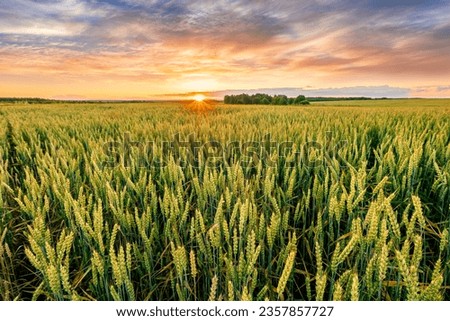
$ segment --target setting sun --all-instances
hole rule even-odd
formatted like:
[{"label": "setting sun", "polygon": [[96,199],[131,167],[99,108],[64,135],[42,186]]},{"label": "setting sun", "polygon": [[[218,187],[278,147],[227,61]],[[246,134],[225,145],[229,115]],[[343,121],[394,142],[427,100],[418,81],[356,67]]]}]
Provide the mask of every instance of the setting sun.
[{"label": "setting sun", "polygon": [[198,94],[193,97],[195,101],[200,102],[204,101],[204,100],[206,97],[202,94]]}]

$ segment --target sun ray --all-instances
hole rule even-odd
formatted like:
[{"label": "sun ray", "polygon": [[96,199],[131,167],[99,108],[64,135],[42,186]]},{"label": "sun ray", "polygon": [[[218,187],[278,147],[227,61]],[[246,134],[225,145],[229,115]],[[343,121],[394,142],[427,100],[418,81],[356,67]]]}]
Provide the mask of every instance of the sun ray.
[{"label": "sun ray", "polygon": [[206,97],[202,94],[197,94],[193,97],[195,101],[200,102],[204,101]]}]

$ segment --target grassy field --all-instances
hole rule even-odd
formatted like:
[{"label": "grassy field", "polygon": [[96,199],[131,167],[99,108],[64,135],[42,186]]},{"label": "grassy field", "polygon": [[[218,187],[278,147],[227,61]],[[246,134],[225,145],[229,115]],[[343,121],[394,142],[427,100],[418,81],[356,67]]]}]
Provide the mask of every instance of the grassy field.
[{"label": "grassy field", "polygon": [[450,225],[450,100],[378,100],[313,103],[309,106],[237,106],[171,103],[144,103],[0,104],[0,300],[373,300],[450,300],[450,255],[448,230]]}]

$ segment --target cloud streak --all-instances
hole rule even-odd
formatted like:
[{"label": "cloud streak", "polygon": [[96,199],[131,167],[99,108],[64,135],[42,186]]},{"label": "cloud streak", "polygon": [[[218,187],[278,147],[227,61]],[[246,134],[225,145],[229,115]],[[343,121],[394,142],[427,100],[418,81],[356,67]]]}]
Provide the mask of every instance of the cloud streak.
[{"label": "cloud streak", "polygon": [[[107,98],[148,97],[154,95],[193,91],[219,91],[225,88],[305,88],[310,85],[319,88],[353,88],[358,85],[374,89],[386,84],[393,88],[409,88],[409,95],[446,95],[448,90],[437,90],[450,85],[450,42],[450,7],[447,1],[434,2],[424,1],[351,1],[347,0],[267,1],[221,0],[211,1],[113,0],[109,1],[77,0],[43,1],[4,0],[0,7],[0,96],[9,96],[15,94],[28,95],[35,79],[41,83],[35,88],[45,88],[43,95],[51,96],[64,95],[76,84],[77,90],[75,94],[95,98]],[[129,94],[117,88],[128,88]]]}]

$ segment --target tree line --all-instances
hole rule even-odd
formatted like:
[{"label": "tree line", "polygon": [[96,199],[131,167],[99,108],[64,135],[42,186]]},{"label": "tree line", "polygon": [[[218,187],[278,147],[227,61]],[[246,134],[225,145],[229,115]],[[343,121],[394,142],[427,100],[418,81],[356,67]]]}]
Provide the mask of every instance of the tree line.
[{"label": "tree line", "polygon": [[[344,101],[363,100],[373,100],[372,98],[368,97],[360,96],[362,97],[308,97],[308,100],[312,102],[317,101]],[[384,97],[382,98],[375,98],[375,100],[383,100],[388,98]]]},{"label": "tree line", "polygon": [[267,105],[308,105],[309,102],[304,95],[300,95],[295,98],[284,95],[276,95],[272,96],[267,94],[259,93],[253,95],[249,95],[244,93],[237,95],[224,95],[224,104],[244,104]]},{"label": "tree line", "polygon": [[82,104],[115,103],[139,103],[152,102],[152,100],[94,100],[67,100],[55,99],[33,98],[26,98],[18,97],[20,98],[12,97],[0,97],[0,103],[6,103],[29,104],[59,104],[64,103],[77,104]]},{"label": "tree line", "polygon": [[5,103],[19,103],[38,104],[49,103],[53,102],[53,100],[40,98],[25,98],[7,97],[0,97],[0,102]]}]

